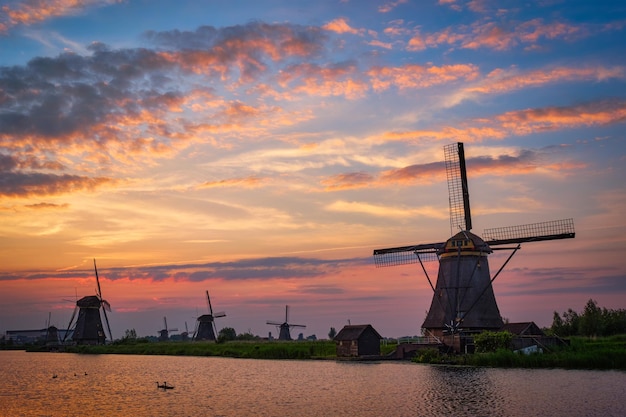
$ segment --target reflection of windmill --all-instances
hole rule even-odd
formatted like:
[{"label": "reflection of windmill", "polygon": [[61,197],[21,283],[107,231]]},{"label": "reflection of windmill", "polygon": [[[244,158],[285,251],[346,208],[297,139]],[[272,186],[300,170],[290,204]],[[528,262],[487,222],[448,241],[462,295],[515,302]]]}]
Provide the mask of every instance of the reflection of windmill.
[{"label": "reflection of windmill", "polygon": [[279,336],[278,340],[292,340],[290,333],[290,328],[295,327],[305,328],[307,326],[303,325],[293,324],[289,324],[288,314],[289,312],[289,307],[290,306],[286,305],[285,310],[285,320],[282,324],[274,321],[267,321],[267,324],[270,325],[278,326],[279,330]]},{"label": "reflection of windmill", "polygon": [[194,336],[195,341],[201,340],[210,341],[216,341],[217,329],[215,323],[215,318],[225,317],[226,316],[225,312],[213,313],[212,307],[210,299],[208,289],[206,292],[208,306],[208,310],[209,314],[200,315],[197,319],[197,329]]},{"label": "reflection of windmill", "polygon": [[72,339],[76,344],[104,344],[106,337],[103,328],[100,313],[100,308],[102,308],[102,312],[104,316],[110,340],[113,340],[107,314],[107,311],[111,311],[109,303],[102,298],[101,289],[95,259],[94,264],[97,286],[97,295],[93,296],[86,296],[76,301],[76,306],[70,320],[64,340],[70,332],[77,310],[78,316],[73,330]]},{"label": "reflection of windmill", "polygon": [[177,328],[169,329],[167,324],[166,317],[163,317],[164,321],[164,329],[160,330],[159,333],[160,334],[158,340],[161,341],[167,341],[169,338],[169,332],[179,331],[178,330]]},{"label": "reflection of windmill", "polygon": [[[429,311],[422,327],[436,336],[461,332],[471,333],[489,329],[497,331],[503,324],[495,298],[492,283],[519,248],[521,243],[548,240],[571,238],[575,237],[573,219],[568,219],[517,226],[488,229],[483,234],[485,240],[470,232],[472,227],[463,143],[447,145],[444,149],[446,170],[448,182],[451,223],[451,228],[461,230],[445,242],[434,243],[375,250],[374,255],[377,266],[391,266],[419,262],[434,293]],[[512,251],[495,275],[491,278],[487,256],[495,250],[508,250]],[[423,261],[439,260],[439,270],[435,288],[423,264]],[[506,247],[494,247],[507,244],[514,246]]]}]

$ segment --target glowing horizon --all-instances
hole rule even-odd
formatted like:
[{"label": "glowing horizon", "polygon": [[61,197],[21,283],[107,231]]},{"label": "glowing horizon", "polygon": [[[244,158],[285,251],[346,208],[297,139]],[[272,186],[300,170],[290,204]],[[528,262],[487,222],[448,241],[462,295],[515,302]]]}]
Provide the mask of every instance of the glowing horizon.
[{"label": "glowing horizon", "polygon": [[[95,294],[92,259],[97,259],[103,293],[114,309],[109,316],[115,338],[134,327],[139,335],[156,335],[165,315],[172,327],[193,327],[195,318],[205,310],[204,291],[209,290],[215,309],[228,313],[217,324],[265,336],[288,303],[294,323],[307,324],[304,334],[325,338],[331,326],[339,330],[345,323],[370,323],[384,336],[418,335],[432,293],[419,265],[376,269],[371,258],[373,249],[446,240],[450,233],[443,146],[464,141],[474,230],[478,235],[486,228],[574,218],[576,239],[526,244],[493,285],[502,316],[549,327],[553,311],[581,310],[590,298],[607,308],[626,308],[626,269],[620,253],[626,247],[625,186],[626,55],[623,46],[625,9],[584,1],[504,7],[496,1],[404,1],[364,4],[349,0],[325,1],[297,7],[282,1],[213,8],[192,2],[163,2],[157,11],[135,1],[54,1],[12,0],[2,7],[0,28],[0,331],[42,327],[51,311],[54,325],[65,327],[73,309],[72,298]],[[493,254],[492,274],[501,258]]]}]

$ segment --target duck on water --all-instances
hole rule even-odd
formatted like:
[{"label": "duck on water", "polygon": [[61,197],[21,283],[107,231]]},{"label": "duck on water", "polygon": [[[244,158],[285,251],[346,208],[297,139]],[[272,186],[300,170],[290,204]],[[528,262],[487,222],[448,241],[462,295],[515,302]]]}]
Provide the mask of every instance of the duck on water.
[{"label": "duck on water", "polygon": [[167,382],[165,382],[161,385],[157,380],[157,388],[164,389],[164,390],[169,389],[174,389],[174,386],[171,385],[167,385]]}]

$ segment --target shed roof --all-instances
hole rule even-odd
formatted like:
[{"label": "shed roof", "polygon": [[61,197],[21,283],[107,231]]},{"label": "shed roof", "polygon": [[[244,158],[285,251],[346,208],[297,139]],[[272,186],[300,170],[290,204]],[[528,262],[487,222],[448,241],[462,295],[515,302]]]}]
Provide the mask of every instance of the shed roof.
[{"label": "shed roof", "polygon": [[343,327],[335,337],[334,340],[342,341],[347,340],[356,340],[360,338],[363,333],[369,329],[380,339],[383,337],[369,324],[365,325],[347,325]]},{"label": "shed roof", "polygon": [[535,336],[540,335],[544,335],[544,332],[533,322],[521,322],[517,323],[506,323],[502,326],[501,330],[508,331],[513,334],[518,336],[523,335],[531,335]]}]

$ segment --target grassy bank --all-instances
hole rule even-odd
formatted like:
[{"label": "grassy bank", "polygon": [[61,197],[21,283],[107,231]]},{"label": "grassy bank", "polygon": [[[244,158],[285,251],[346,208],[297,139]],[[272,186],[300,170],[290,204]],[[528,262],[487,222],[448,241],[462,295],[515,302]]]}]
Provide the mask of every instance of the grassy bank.
[{"label": "grassy bank", "polygon": [[440,354],[435,350],[429,349],[421,352],[414,358],[414,362],[436,364],[451,364],[511,368],[553,368],[576,369],[605,369],[626,370],[626,335],[618,335],[609,337],[592,339],[579,337],[572,338],[569,346],[559,348],[549,352],[525,355],[506,350],[499,350],[495,352],[464,355],[450,355]]},{"label": "grassy bank", "polygon": [[283,342],[275,341],[271,342],[257,341],[233,341],[222,343],[206,343],[176,342],[154,343],[120,344],[115,344],[103,346],[74,346],[66,347],[65,351],[73,353],[104,354],[130,354],[155,355],[204,356],[209,356],[262,359],[310,359],[335,357],[335,343],[331,341],[303,341]]},{"label": "grassy bank", "polygon": [[[442,354],[436,349],[426,349],[419,351],[413,361],[418,363],[460,365],[508,368],[553,368],[576,369],[603,369],[626,370],[626,334],[611,337],[592,339],[579,337],[571,339],[571,345],[540,354],[527,355],[515,353],[509,350],[500,350],[490,353],[481,353],[462,355],[450,355]],[[333,341],[257,341],[233,341],[222,343],[169,342],[161,343],[120,343],[103,346],[65,346],[65,352],[92,354],[128,354],[151,355],[206,356],[261,359],[336,359],[336,349]],[[394,351],[397,345],[390,343],[381,346],[381,352],[383,356]],[[27,350],[42,350],[42,347],[33,347]]]}]

